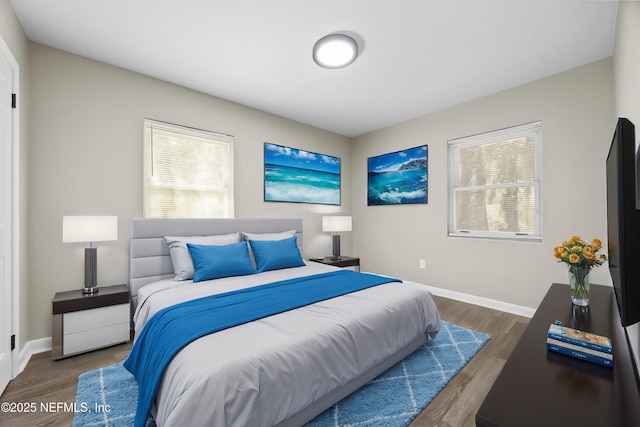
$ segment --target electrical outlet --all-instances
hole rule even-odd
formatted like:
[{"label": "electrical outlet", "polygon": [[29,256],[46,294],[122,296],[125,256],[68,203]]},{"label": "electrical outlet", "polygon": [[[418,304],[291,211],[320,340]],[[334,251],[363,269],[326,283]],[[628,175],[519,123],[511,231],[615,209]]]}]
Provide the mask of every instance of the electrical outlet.
[{"label": "electrical outlet", "polygon": [[419,268],[421,269],[425,269],[426,267],[426,260],[422,259],[420,259],[419,262]]}]

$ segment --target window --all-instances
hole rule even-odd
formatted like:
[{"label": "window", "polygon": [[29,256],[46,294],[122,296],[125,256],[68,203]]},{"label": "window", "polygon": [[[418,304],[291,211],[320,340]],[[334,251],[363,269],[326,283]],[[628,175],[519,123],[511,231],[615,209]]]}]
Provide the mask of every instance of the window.
[{"label": "window", "polygon": [[148,218],[228,218],[233,216],[233,137],[226,135],[144,119],[144,216]]},{"label": "window", "polygon": [[530,239],[540,240],[542,236],[541,225],[541,173],[540,160],[542,123],[536,122],[515,127],[449,141],[450,189],[449,235],[456,236]]}]

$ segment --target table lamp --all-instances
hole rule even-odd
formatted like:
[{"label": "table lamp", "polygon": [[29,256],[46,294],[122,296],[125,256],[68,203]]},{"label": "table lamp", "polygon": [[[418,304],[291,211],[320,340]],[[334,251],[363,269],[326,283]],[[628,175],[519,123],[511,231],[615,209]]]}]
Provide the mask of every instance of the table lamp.
[{"label": "table lamp", "polygon": [[63,216],[63,242],[67,243],[76,242],[89,242],[89,247],[85,247],[85,282],[83,290],[83,294],[94,294],[98,292],[97,281],[97,248],[93,246],[93,242],[104,241],[113,241],[117,240],[117,216]]},{"label": "table lamp", "polygon": [[330,259],[337,260],[341,259],[340,252],[340,237],[339,232],[352,230],[352,216],[322,216],[323,224],[323,232],[334,232],[333,239],[333,255]]}]

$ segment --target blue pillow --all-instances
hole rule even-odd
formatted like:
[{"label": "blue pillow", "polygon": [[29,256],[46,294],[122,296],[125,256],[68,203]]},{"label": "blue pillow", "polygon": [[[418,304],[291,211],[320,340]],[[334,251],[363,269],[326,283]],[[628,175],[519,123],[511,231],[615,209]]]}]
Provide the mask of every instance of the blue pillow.
[{"label": "blue pillow", "polygon": [[250,240],[250,244],[256,264],[258,272],[261,272],[286,268],[303,266],[306,265],[302,259],[300,252],[297,246],[297,240],[296,236],[281,240]]},{"label": "blue pillow", "polygon": [[248,247],[246,242],[241,242],[222,246],[202,245],[187,243],[187,247],[190,253],[194,266],[194,272],[193,281],[196,282],[234,276],[253,274],[257,273],[249,257]]}]

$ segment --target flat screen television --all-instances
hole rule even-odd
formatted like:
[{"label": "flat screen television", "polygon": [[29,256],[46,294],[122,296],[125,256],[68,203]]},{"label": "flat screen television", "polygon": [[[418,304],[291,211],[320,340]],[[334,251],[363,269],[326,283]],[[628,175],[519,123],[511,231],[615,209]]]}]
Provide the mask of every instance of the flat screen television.
[{"label": "flat screen television", "polygon": [[625,327],[640,322],[640,175],[637,171],[640,167],[640,158],[637,154],[635,142],[635,132],[634,125],[628,119],[620,118],[617,123],[606,163],[607,189],[607,211],[609,268],[622,324]]}]

